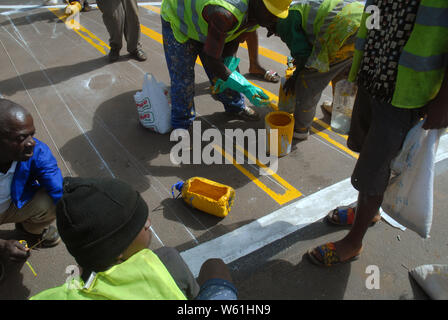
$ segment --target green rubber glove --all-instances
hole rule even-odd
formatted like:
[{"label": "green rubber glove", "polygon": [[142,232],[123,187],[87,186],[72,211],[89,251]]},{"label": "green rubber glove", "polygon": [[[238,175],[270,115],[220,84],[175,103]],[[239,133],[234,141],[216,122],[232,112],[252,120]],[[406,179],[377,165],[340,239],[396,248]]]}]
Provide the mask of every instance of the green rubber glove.
[{"label": "green rubber glove", "polygon": [[233,71],[225,82],[221,79],[217,80],[214,87],[214,93],[218,93],[222,92],[227,89],[231,89],[235,91],[239,92],[243,94],[248,98],[250,102],[256,106],[263,106],[269,104],[269,97],[264,93],[262,89],[256,87],[250,83],[237,71]]},{"label": "green rubber glove", "polygon": [[240,59],[234,56],[229,56],[225,58],[224,59],[224,65],[232,72],[236,70],[240,61]]}]

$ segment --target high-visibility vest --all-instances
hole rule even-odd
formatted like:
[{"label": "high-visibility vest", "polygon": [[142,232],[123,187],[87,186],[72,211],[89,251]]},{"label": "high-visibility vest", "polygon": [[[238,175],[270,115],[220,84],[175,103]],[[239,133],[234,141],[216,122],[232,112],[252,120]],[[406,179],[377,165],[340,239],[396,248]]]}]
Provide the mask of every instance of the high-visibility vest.
[{"label": "high-visibility vest", "polygon": [[178,287],[166,268],[157,256],[150,249],[144,249],[135,254],[124,262],[114,266],[106,271],[97,273],[92,281],[88,281],[87,285],[79,278],[71,280],[61,286],[46,290],[32,297],[31,300],[185,300],[186,297]]},{"label": "high-visibility vest", "polygon": [[[306,67],[316,69],[320,72],[328,72],[330,68],[330,64],[334,63],[338,54],[344,46],[345,41],[350,37],[356,34],[360,25],[364,6],[361,2],[352,0],[311,0],[298,3],[291,6],[289,10],[296,10],[300,12],[302,17],[302,27],[313,47],[312,52],[306,63]],[[354,52],[354,47],[350,50],[342,50],[350,56]]]},{"label": "high-visibility vest", "polygon": [[[410,109],[422,107],[435,98],[439,92],[448,66],[448,1],[444,0],[421,0],[418,10],[413,30],[400,56],[398,64],[398,71],[396,80],[395,89],[392,99],[391,104],[397,107]],[[349,81],[355,81],[362,62],[364,51],[364,46],[368,32],[366,22],[370,14],[364,12],[362,21],[355,45],[355,51],[351,72],[350,70]],[[366,8],[370,5],[375,4],[373,0],[366,1]]]},{"label": "high-visibility vest", "polygon": [[208,5],[218,5],[228,10],[235,16],[238,21],[237,25],[229,34],[225,40],[226,43],[235,39],[244,32],[248,31],[252,31],[259,27],[257,25],[252,27],[239,30],[242,23],[246,20],[248,12],[248,0],[163,0],[161,7],[161,15],[164,20],[170,23],[174,35],[177,41],[184,44],[187,40],[192,39],[204,43],[206,40],[208,32],[208,24],[203,17],[202,14],[204,7]]}]

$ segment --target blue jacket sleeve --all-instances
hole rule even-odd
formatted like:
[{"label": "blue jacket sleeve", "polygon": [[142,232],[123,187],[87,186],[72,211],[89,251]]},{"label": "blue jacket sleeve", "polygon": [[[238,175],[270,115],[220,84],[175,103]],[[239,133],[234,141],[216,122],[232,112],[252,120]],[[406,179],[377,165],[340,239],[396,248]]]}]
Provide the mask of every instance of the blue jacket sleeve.
[{"label": "blue jacket sleeve", "polygon": [[34,170],[36,179],[42,187],[44,187],[49,195],[55,203],[62,197],[63,191],[62,187],[63,183],[63,179],[62,174],[59,168],[56,160],[48,146],[42,143],[42,150],[36,160]]}]

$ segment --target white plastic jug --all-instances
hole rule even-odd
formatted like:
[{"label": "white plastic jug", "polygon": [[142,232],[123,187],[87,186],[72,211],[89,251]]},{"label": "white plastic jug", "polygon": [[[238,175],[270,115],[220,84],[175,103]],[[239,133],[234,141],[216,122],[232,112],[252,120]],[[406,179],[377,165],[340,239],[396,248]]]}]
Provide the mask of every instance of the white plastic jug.
[{"label": "white plastic jug", "polygon": [[335,84],[335,94],[333,98],[333,105],[331,121],[331,126],[332,130],[338,133],[343,134],[348,134],[350,127],[351,117],[354,103],[356,96],[357,89],[357,85],[345,79],[340,81]]}]

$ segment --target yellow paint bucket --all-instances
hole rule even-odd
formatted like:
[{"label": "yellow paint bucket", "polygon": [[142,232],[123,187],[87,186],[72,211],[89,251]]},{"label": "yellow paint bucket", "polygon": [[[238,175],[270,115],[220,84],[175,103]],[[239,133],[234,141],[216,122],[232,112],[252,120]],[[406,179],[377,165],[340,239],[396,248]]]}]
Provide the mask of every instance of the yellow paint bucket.
[{"label": "yellow paint bucket", "polygon": [[[294,125],[294,119],[293,115],[287,112],[281,111],[274,111],[266,115],[265,120],[265,125],[267,137],[267,149],[270,153],[270,154],[275,156],[280,157],[287,155],[291,151],[291,147],[293,135]],[[272,129],[277,129],[277,150],[271,150],[270,146],[270,142],[271,132]]]}]

